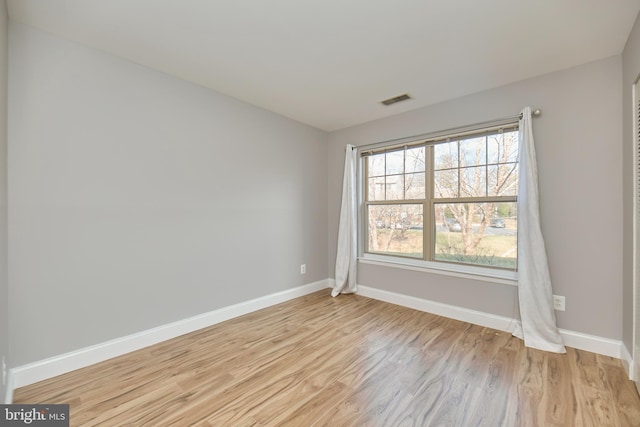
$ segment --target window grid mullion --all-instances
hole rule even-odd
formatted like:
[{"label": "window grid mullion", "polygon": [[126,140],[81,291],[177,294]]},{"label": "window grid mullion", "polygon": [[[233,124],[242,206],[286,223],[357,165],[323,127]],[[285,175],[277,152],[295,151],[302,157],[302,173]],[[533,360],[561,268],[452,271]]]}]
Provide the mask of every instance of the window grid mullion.
[{"label": "window grid mullion", "polygon": [[457,155],[457,172],[458,176],[457,183],[457,195],[459,198],[462,193],[461,190],[461,178],[462,180],[461,171],[461,164],[460,160],[461,152],[461,147],[460,140],[456,142],[458,154]]},{"label": "window grid mullion", "polygon": [[406,146],[403,150],[403,154],[402,175],[402,197],[405,201],[406,199],[406,170],[406,155],[407,153]]},{"label": "window grid mullion", "polygon": [[488,167],[489,159],[488,154],[489,156],[488,150],[489,152],[488,141],[488,136],[485,136],[485,143],[484,141],[485,149],[485,196],[489,196],[489,171]]},{"label": "window grid mullion", "polygon": [[384,174],[384,185],[383,189],[384,193],[383,192],[384,198],[384,200],[387,200],[387,186],[388,188],[387,181],[387,153],[385,153],[384,158],[384,170],[383,168]]},{"label": "window grid mullion", "polygon": [[433,205],[433,200],[435,193],[434,185],[435,181],[435,170],[434,147],[430,146],[425,149],[425,199],[423,205],[423,256],[424,260],[432,261],[433,255],[433,249],[435,241],[434,236],[435,223]]}]

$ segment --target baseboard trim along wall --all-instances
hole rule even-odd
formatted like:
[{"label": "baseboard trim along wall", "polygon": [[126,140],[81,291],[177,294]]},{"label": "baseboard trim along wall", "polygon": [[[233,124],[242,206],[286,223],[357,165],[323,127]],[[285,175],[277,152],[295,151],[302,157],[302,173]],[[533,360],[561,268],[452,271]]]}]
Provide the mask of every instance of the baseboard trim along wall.
[{"label": "baseboard trim along wall", "polygon": [[621,359],[626,370],[629,376],[629,379],[633,380],[635,377],[634,366],[633,361],[633,357],[630,353],[626,345],[622,344],[621,355]]},{"label": "baseboard trim along wall", "polygon": [[10,369],[8,377],[9,392],[6,399],[9,404],[14,389],[21,387],[78,369],[118,356],[164,341],[249,313],[327,288],[332,284],[328,279],[320,281],[243,302],[137,333],[25,365]]},{"label": "baseboard trim along wall", "polygon": [[[127,336],[25,365],[10,369],[7,381],[6,403],[12,403],[13,389],[21,387],[78,369],[207,327],[230,319],[333,286],[334,282],[331,278],[257,298]],[[370,298],[486,327],[508,332],[512,332],[515,325],[515,319],[473,310],[370,287],[358,285],[358,294]],[[575,348],[621,359],[627,366],[631,367],[631,357],[621,341],[560,329],[565,345]]]},{"label": "baseboard trim along wall", "polygon": [[4,404],[12,404],[14,386],[13,385],[13,381],[12,376],[9,371],[7,375],[6,388],[5,400]]},{"label": "baseboard trim along wall", "polygon": [[[479,325],[507,332],[512,332],[515,325],[515,319],[510,318],[464,308],[374,288],[358,285],[358,294],[367,297],[438,315]],[[560,333],[566,346],[588,351],[599,354],[613,357],[624,360],[623,350],[624,346],[621,341],[560,329]]]}]

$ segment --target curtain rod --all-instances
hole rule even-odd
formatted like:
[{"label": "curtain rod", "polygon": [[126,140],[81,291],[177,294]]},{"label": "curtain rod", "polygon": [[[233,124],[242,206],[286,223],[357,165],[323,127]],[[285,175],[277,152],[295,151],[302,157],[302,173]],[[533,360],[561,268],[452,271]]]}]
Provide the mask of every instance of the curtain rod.
[{"label": "curtain rod", "polygon": [[[377,146],[386,145],[390,143],[396,143],[409,142],[424,139],[430,139],[442,135],[467,131],[474,129],[479,129],[483,127],[500,125],[498,124],[506,124],[522,119],[522,112],[520,114],[499,119],[477,123],[462,127],[452,128],[434,132],[393,139],[352,147],[352,149],[369,149]],[[540,109],[536,109],[532,111],[532,117],[539,117],[542,113]]]},{"label": "curtain rod", "polygon": [[[532,111],[532,117],[537,117],[541,115],[541,111],[540,109],[536,109]],[[521,121],[523,114],[524,113],[520,113],[518,116],[518,117]]]}]

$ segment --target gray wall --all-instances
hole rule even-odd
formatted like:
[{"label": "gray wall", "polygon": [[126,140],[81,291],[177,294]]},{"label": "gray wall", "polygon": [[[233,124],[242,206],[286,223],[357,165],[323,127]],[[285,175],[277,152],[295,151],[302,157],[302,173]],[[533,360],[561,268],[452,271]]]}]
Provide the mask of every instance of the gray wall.
[{"label": "gray wall", "polygon": [[[349,143],[359,145],[451,128],[515,115],[526,105],[543,110],[542,116],[533,120],[538,160],[542,224],[549,260],[554,292],[566,296],[566,312],[557,312],[558,325],[562,328],[614,339],[622,339],[622,152],[620,145],[622,137],[621,56],[616,56],[596,62],[527,80],[385,119],[331,133],[329,137],[329,249],[330,271],[333,272],[345,145]],[[516,311],[516,287],[391,268],[360,264],[358,283],[368,286],[504,316],[513,316]]]},{"label": "gray wall", "polygon": [[628,350],[632,355],[633,335],[633,211],[633,186],[635,181],[633,176],[634,146],[634,139],[635,133],[633,129],[634,123],[633,116],[634,112],[632,98],[633,85],[640,75],[640,18],[637,18],[622,55],[623,61],[623,80],[622,84],[623,102],[623,130],[622,147],[624,160],[623,165],[623,178],[622,185],[624,197],[623,220],[624,233],[623,242],[623,274],[624,328],[623,341]]},{"label": "gray wall", "polygon": [[[624,342],[631,349],[630,218],[631,170],[630,101],[620,93],[640,71],[638,22],[622,57],[618,56],[328,134],[206,89],[21,25],[10,23],[9,126],[9,290],[6,277],[0,277],[0,313],[5,313],[8,299],[11,329],[7,343],[7,319],[0,316],[0,352],[10,344],[13,367],[282,290],[333,276],[345,144],[364,144],[515,115],[525,104],[543,109],[543,116],[534,120],[540,177],[542,218],[555,293],[567,296],[567,312],[557,314],[559,327],[615,339],[622,339],[623,261],[624,254]],[[360,265],[360,284],[505,316],[515,315],[516,287],[370,265]],[[0,174],[0,216],[6,209],[6,179]],[[6,26],[5,0],[0,0],[2,37]],[[4,37],[0,42],[0,66],[7,63]],[[6,98],[2,82],[7,76],[0,67],[0,101]],[[6,261],[6,239],[1,239],[0,264]],[[299,276],[299,264],[307,263],[308,275]],[[8,142],[0,133],[0,157]],[[623,235],[623,153],[624,160],[624,240]]]},{"label": "gray wall", "polygon": [[[8,358],[8,294],[7,271],[7,155],[7,72],[8,50],[8,22],[6,0],[0,0],[0,359],[3,357]],[[6,388],[0,379],[0,403],[4,403]]]},{"label": "gray wall", "polygon": [[[28,363],[247,300],[327,278],[327,234],[326,133],[206,89],[13,22],[10,27],[9,130],[9,254],[10,342],[14,365]],[[307,263],[307,275],[299,274],[301,263]]]}]

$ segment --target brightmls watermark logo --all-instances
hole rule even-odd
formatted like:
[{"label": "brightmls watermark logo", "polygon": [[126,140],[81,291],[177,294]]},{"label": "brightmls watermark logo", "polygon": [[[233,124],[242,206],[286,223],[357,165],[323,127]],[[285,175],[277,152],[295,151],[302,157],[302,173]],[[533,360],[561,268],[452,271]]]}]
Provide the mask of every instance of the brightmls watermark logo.
[{"label": "brightmls watermark logo", "polygon": [[69,427],[69,404],[64,404],[48,405],[44,404],[38,405],[8,404],[4,404],[0,406],[0,427],[9,426],[26,426],[49,427]]}]

